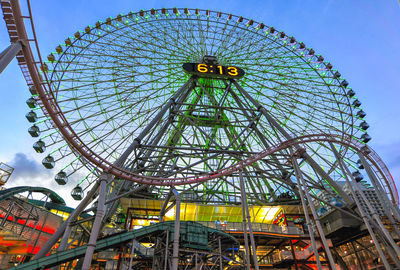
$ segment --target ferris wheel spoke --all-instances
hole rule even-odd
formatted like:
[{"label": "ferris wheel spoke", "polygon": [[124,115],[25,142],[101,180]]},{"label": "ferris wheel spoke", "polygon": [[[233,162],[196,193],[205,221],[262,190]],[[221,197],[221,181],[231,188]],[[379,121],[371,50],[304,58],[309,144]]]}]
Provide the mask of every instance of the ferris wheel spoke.
[{"label": "ferris wheel spoke", "polygon": [[116,113],[116,115],[117,115],[117,114]]},{"label": "ferris wheel spoke", "polygon": [[[290,115],[294,114],[290,111],[286,109],[288,108],[285,107],[280,106],[280,110],[284,110]],[[316,110],[319,108],[315,107],[315,111],[320,112],[322,115],[324,112],[324,110],[322,110],[327,108],[321,108],[321,110]],[[306,108],[308,108],[308,104],[303,104],[304,106],[304,113],[308,113],[308,111],[306,111]],[[316,130],[319,128],[315,127],[313,128]],[[297,107],[298,110],[301,110],[299,109],[301,108]],[[300,123],[299,123],[300,125],[302,124]],[[310,119],[309,121],[311,121]],[[340,128],[339,126],[338,128]],[[329,117],[328,118],[329,120]]]},{"label": "ferris wheel spoke", "polygon": [[[144,35],[149,38],[152,42],[148,42],[147,44],[153,46],[153,48],[158,48],[161,52],[166,49],[166,48],[159,45],[157,44],[169,44],[165,42],[167,41],[165,40],[172,40],[175,42],[177,42],[176,47],[169,47],[168,50],[172,51],[167,55],[174,54],[179,54],[179,52],[176,48],[180,48],[187,53],[190,53],[190,49],[189,51],[185,51],[185,48],[187,48],[185,43],[179,41],[179,38],[172,37],[169,33],[171,32],[167,31],[163,32],[163,39],[162,39],[158,36],[152,34],[153,31],[148,32],[139,28],[136,28],[134,32],[138,32],[140,36],[141,35]],[[155,29],[156,30],[160,30],[165,28],[166,27],[171,27],[168,22],[168,20],[164,20],[166,21],[157,21],[157,24],[151,24],[152,31],[154,27]],[[136,36],[132,36],[132,34],[128,34],[127,38],[130,40],[136,40],[137,38]],[[154,41],[159,41],[156,43],[152,41]],[[142,43],[140,39],[141,45]]]}]

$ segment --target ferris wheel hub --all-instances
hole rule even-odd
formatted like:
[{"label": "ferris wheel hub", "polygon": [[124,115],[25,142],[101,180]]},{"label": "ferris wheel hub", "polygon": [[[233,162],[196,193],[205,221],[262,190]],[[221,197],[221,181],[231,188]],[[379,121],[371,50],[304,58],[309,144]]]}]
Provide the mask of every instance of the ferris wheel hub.
[{"label": "ferris wheel hub", "polygon": [[218,60],[216,56],[206,55],[203,58],[203,63],[210,65],[218,65]]}]

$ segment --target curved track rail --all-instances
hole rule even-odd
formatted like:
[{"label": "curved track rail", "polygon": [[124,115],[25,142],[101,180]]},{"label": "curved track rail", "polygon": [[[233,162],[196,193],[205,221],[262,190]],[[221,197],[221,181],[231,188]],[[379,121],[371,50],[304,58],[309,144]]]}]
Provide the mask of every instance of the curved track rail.
[{"label": "curved track rail", "polygon": [[26,192],[34,192],[41,193],[47,195],[48,195],[51,200],[52,203],[64,205],[66,204],[63,198],[58,195],[58,194],[51,190],[43,187],[42,187],[20,186],[19,187],[15,187],[0,191],[0,201],[4,200],[18,194]]}]

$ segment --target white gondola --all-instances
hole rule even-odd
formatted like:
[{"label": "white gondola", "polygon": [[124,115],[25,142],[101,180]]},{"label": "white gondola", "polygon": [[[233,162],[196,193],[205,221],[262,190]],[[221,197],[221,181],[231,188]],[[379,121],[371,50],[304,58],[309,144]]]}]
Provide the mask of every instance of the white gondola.
[{"label": "white gondola", "polygon": [[369,142],[371,140],[371,136],[369,134],[365,133],[361,136],[361,140],[365,143]]},{"label": "white gondola", "polygon": [[39,140],[40,141],[35,142],[33,145],[34,150],[38,153],[42,153],[45,152],[46,148],[45,143],[43,141]]},{"label": "white gondola", "polygon": [[40,135],[40,131],[39,127],[38,127],[35,125],[31,126],[28,130],[28,133],[33,137],[38,137]]},{"label": "white gondola", "polygon": [[45,157],[42,161],[43,166],[48,169],[50,169],[54,168],[55,164],[54,158],[53,157],[49,155],[50,156]]},{"label": "white gondola", "polygon": [[33,123],[37,121],[37,114],[33,111],[29,111],[31,112],[28,112],[25,116],[28,121]]},{"label": "white gondola", "polygon": [[56,182],[60,185],[64,185],[68,182],[68,178],[67,174],[63,171],[60,171],[60,172],[56,174],[55,179]]},{"label": "white gondola", "polygon": [[77,186],[72,190],[71,195],[75,200],[82,200],[83,196],[83,191],[81,187],[79,186]]},{"label": "white gondola", "polygon": [[37,104],[36,100],[32,97],[31,97],[26,101],[26,105],[27,104],[29,108],[36,108]]}]

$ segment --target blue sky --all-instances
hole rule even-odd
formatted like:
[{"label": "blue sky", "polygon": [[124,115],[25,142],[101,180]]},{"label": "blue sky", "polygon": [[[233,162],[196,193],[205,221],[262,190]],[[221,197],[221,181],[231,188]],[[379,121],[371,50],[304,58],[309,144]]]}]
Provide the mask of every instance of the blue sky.
[{"label": "blue sky", "polygon": [[[265,0],[195,1],[191,0],[181,1],[132,1],[116,0],[112,1],[94,0],[79,1],[75,0],[65,1],[33,0],[32,7],[40,48],[43,56],[47,56],[60,43],[77,31],[106,17],[137,10],[166,7],[184,7],[217,10],[253,19],[282,31],[311,47],[337,68],[348,81],[362,103],[362,107],[367,114],[366,118],[371,127],[367,132],[373,137],[369,144],[383,159],[391,171],[396,183],[400,188],[400,26],[400,6],[397,0],[296,0],[274,1]],[[0,161],[15,166],[15,175],[10,181],[10,186],[19,185],[38,185],[50,187],[57,191],[72,205],[68,188],[60,188],[55,184],[51,173],[42,168],[40,162],[43,157],[33,152],[32,145],[35,140],[26,132],[30,125],[25,118],[28,108],[25,103],[30,95],[15,59],[0,76]],[[0,20],[0,51],[10,44],[4,21]]]}]

